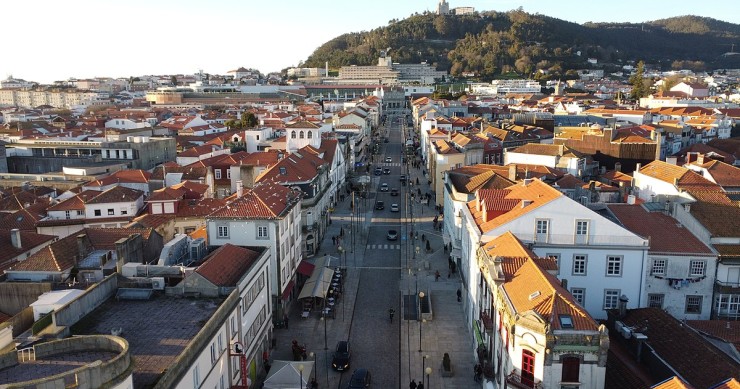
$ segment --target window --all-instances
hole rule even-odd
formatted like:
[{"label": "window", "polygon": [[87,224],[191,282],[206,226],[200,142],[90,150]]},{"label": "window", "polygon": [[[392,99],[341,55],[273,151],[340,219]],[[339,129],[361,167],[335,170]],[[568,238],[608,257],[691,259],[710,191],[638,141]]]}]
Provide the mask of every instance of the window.
[{"label": "window", "polygon": [[662,309],[663,308],[664,298],[664,294],[648,294],[648,307],[653,308],[658,308]]},{"label": "window", "polygon": [[571,293],[575,300],[582,306],[584,305],[585,297],[585,289],[583,288],[571,288]]},{"label": "window", "polygon": [[305,137],[304,131],[300,131],[299,133],[299,137],[300,139],[304,139]]},{"label": "window", "polygon": [[260,239],[265,239],[269,238],[268,231],[268,227],[266,226],[258,226],[257,229],[257,238]]},{"label": "window", "polygon": [[521,382],[529,387],[533,387],[534,385],[535,356],[533,352],[526,349],[522,351],[521,376]]},{"label": "window", "polygon": [[562,357],[562,371],[561,382],[576,383],[580,381],[579,377],[580,365],[580,358],[572,356]]},{"label": "window", "polygon": [[115,214],[114,211],[114,209],[107,209],[107,215],[112,216]]},{"label": "window", "polygon": [[221,179],[221,169],[215,169],[215,178],[217,179]]},{"label": "window", "polygon": [[218,226],[218,237],[221,238],[225,238],[229,237],[229,231],[228,226]]},{"label": "window", "polygon": [[229,179],[231,178],[230,169],[227,169],[226,172],[226,178]]},{"label": "window", "polygon": [[84,210],[77,210],[77,212],[76,212],[78,216],[83,216],[84,214]]},{"label": "window", "polygon": [[213,342],[210,347],[211,365],[213,365],[216,363],[217,359],[217,355],[218,355],[215,342],[214,344]]},{"label": "window", "polygon": [[193,370],[193,380],[194,388],[196,388],[196,389],[200,387],[200,378],[199,369],[197,365],[196,365]]},{"label": "window", "polygon": [[580,220],[576,221],[576,235],[588,235],[588,221],[584,220]]},{"label": "window", "polygon": [[307,133],[307,137],[308,139],[312,139],[312,131],[308,131]]},{"label": "window", "polygon": [[70,211],[65,211],[65,219],[71,219],[71,216]]},{"label": "window", "polygon": [[100,216],[102,215],[102,211],[98,209],[96,210],[94,210],[94,216]]},{"label": "window", "polygon": [[652,264],[651,273],[653,275],[664,275],[666,270],[667,262],[665,259],[654,259]]},{"label": "window", "polygon": [[618,307],[618,303],[620,294],[620,290],[606,289],[604,292],[604,302],[603,309],[615,309]]},{"label": "window", "polygon": [[536,223],[536,232],[538,235],[543,234],[547,234],[548,232],[548,224],[549,226],[548,220],[537,220]]},{"label": "window", "polygon": [[689,295],[691,296],[686,296],[686,302],[685,313],[690,314],[700,314],[702,310],[702,302],[703,296]]},{"label": "window", "polygon": [[572,275],[586,275],[587,263],[587,256],[580,254],[575,254],[573,260],[573,268]]},{"label": "window", "polygon": [[606,276],[622,276],[622,256],[607,256],[607,265]]},{"label": "window", "polygon": [[571,315],[559,315],[559,319],[560,327],[563,329],[569,328],[573,328],[573,320]]},{"label": "window", "polygon": [[120,212],[121,215],[127,215],[128,213],[129,212],[125,209],[121,209]]},{"label": "window", "polygon": [[692,276],[703,276],[705,275],[706,267],[706,262],[702,260],[691,260],[690,263],[690,270],[689,275]]}]

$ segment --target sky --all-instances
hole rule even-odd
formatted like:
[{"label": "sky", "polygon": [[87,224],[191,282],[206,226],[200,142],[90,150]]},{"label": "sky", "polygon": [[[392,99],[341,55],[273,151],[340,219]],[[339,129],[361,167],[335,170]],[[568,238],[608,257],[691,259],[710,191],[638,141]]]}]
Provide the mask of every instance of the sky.
[{"label": "sky", "polygon": [[[387,25],[389,20],[406,18],[414,13],[435,10],[438,0],[376,0],[369,2],[346,0],[212,0],[206,1],[174,0],[24,0],[3,2],[1,7],[3,44],[0,48],[0,80],[9,76],[44,83],[72,78],[123,77],[156,74],[195,74],[199,69],[212,74],[224,74],[239,67],[254,68],[266,73],[297,65],[322,44],[344,33],[366,31]],[[608,1],[566,0],[448,0],[450,7],[471,6],[478,11],[506,11],[520,7],[529,13],[537,13],[573,22],[640,22],[690,14],[709,17],[740,25],[740,7],[735,0],[717,0],[705,2],[682,0],[630,0]]]}]

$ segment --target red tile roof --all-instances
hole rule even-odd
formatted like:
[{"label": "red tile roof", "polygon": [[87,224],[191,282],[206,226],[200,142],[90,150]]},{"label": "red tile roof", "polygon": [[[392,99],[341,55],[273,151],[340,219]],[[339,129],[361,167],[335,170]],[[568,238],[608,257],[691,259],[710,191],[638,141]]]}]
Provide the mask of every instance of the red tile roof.
[{"label": "red tile roof", "polygon": [[242,196],[235,199],[209,215],[209,218],[224,219],[240,218],[255,219],[282,219],[293,206],[300,196],[289,189],[279,184],[270,182],[261,182],[251,190],[246,190]]},{"label": "red tile roof", "polygon": [[48,198],[43,198],[30,206],[0,218],[0,224],[3,228],[12,229],[17,229],[31,231],[36,231],[36,226],[40,220],[47,216],[46,208],[48,207],[49,203]]},{"label": "red tile roof", "polygon": [[206,258],[203,264],[198,267],[195,271],[215,285],[222,287],[234,287],[260,255],[259,252],[229,244],[225,244],[214,251]]},{"label": "red tile roof", "polygon": [[27,231],[20,231],[21,243],[21,248],[17,248],[12,245],[10,229],[0,229],[0,273],[15,263],[10,261],[14,258],[36,247],[49,244],[57,239],[57,236],[39,234]]},{"label": "red tile roof", "polygon": [[87,201],[87,204],[101,204],[110,203],[133,202],[144,196],[144,192],[139,190],[129,188],[121,186],[116,186]]},{"label": "red tile roof", "polygon": [[692,188],[696,189],[703,188],[710,189],[714,188],[719,189],[718,185],[706,179],[700,175],[686,168],[671,164],[657,160],[646,165],[639,170],[639,173],[668,183],[687,190]]},{"label": "red tile roof", "polygon": [[264,171],[257,177],[256,182],[262,182],[267,181],[284,184],[301,183],[311,182],[317,176],[319,168],[327,164],[327,162],[317,156],[315,153],[305,149],[302,149],[284,158]]},{"label": "red tile roof", "polygon": [[81,192],[74,196],[60,202],[48,208],[48,211],[65,211],[84,210],[84,206],[87,201],[103,193],[102,191],[90,190],[86,190]]},{"label": "red tile roof", "polygon": [[115,172],[107,177],[86,183],[85,186],[93,186],[97,187],[110,185],[118,183],[148,183],[152,173],[142,170],[136,169],[134,170],[123,170]]},{"label": "red tile roof", "polygon": [[661,212],[649,212],[641,205],[615,204],[609,204],[608,208],[627,229],[650,240],[650,253],[693,254],[712,255],[712,250],[703,243],[686,228],[681,226],[674,218]]},{"label": "red tile roof", "polygon": [[211,214],[227,204],[227,200],[223,199],[204,198],[202,199],[196,199],[188,200],[187,206],[180,206],[176,215],[179,218],[200,217],[204,217]]}]

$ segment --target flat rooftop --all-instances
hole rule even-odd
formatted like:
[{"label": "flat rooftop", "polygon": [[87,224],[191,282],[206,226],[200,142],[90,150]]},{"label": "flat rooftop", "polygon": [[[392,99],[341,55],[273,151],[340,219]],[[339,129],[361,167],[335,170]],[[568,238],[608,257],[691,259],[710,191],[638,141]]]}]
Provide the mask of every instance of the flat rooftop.
[{"label": "flat rooftop", "polygon": [[[59,354],[32,361],[22,362],[17,365],[0,370],[0,385],[24,382],[48,377],[76,369],[89,364],[97,360],[107,361],[116,357],[117,353],[102,351],[88,351],[86,352],[76,352]],[[67,385],[75,384],[73,374],[67,378]]]},{"label": "flat rooftop", "polygon": [[129,342],[129,352],[134,362],[133,383],[135,388],[148,388],[154,386],[162,373],[174,362],[219,307],[224,299],[215,299],[170,297],[157,293],[149,300],[117,300],[111,297],[97,309],[89,314],[73,327],[72,334],[77,335],[111,334],[111,330],[122,330],[121,336]]}]

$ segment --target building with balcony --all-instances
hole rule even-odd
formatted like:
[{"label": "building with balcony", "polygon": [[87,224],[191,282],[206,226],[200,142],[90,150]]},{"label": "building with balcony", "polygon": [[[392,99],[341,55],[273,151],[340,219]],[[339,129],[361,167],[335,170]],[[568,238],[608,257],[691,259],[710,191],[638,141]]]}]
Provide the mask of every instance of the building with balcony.
[{"label": "building with balcony", "polygon": [[491,240],[477,250],[475,267],[477,271],[474,288],[476,297],[474,308],[478,314],[473,323],[478,360],[488,381],[485,387],[534,388],[604,388],[609,337],[606,327],[597,323],[555,277],[558,267],[554,258],[539,258],[511,233],[507,232]]}]

